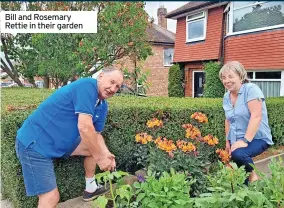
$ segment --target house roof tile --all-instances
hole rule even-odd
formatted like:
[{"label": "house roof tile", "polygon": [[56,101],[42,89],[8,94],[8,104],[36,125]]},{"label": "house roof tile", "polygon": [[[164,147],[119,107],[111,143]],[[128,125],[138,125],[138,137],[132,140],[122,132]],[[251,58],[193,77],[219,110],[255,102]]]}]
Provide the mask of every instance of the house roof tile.
[{"label": "house roof tile", "polygon": [[[218,1],[214,2],[210,1],[195,1],[197,2],[192,1],[170,12],[166,15],[166,18],[172,18],[178,15],[188,12],[192,11],[205,7],[216,4],[221,3]],[[225,1],[224,3],[226,3]]]},{"label": "house roof tile", "polygon": [[151,27],[149,28],[147,28],[148,40],[148,41],[153,43],[168,44],[174,44],[175,42],[175,33],[172,32],[160,26],[153,23]]}]

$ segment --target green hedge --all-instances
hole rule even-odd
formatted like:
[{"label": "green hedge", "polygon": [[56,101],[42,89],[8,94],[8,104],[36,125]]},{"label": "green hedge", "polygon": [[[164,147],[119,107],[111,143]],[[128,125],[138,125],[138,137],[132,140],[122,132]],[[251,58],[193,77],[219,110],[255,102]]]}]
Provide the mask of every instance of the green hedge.
[{"label": "green hedge", "polygon": [[217,62],[209,62],[204,65],[205,77],[204,93],[204,97],[211,98],[219,98],[223,97],[225,90],[225,89],[222,83],[219,78],[219,72],[221,68],[221,64]]},{"label": "green hedge", "polygon": [[[149,98],[139,97],[119,97],[109,99],[110,108],[109,114],[104,134],[110,149],[116,156],[117,163],[119,169],[131,171],[135,170],[136,162],[133,156],[135,151],[135,134],[147,130],[145,125],[148,120],[154,117],[163,117],[164,121],[164,127],[159,131],[161,135],[174,139],[184,138],[184,130],[181,125],[190,121],[190,116],[193,112],[200,111],[207,114],[209,120],[208,124],[203,125],[201,129],[202,135],[210,133],[218,137],[221,141],[220,146],[224,145],[224,113],[222,107],[222,99],[202,98],[198,99],[188,98],[163,98],[153,97]],[[3,195],[10,199],[13,203],[15,207],[36,207],[36,198],[29,198],[25,197],[25,192],[20,165],[16,157],[14,147],[16,132],[26,117],[30,114],[32,110],[26,110],[10,112],[6,111],[7,105],[20,106],[35,104],[37,105],[49,95],[52,91],[47,90],[29,89],[2,89],[2,107],[1,156],[1,172]],[[57,181],[61,196],[62,201],[81,195],[85,185],[84,179],[83,158],[73,158],[66,160],[61,159],[55,160],[55,166],[57,177]],[[272,129],[274,142],[284,145],[284,98],[272,98],[267,100],[267,104],[269,116],[269,122]]]},{"label": "green hedge", "polygon": [[182,85],[182,70],[181,70],[179,65],[178,64],[174,64],[176,65],[172,65],[169,69],[168,84],[168,96],[171,97],[184,97],[184,91]]}]

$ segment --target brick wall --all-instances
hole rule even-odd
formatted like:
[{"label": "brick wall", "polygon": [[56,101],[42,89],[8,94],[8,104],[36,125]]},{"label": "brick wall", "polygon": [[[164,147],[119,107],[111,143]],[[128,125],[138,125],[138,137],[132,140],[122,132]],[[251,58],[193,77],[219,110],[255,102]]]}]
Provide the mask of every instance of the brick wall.
[{"label": "brick wall", "polygon": [[186,43],[186,17],[181,18],[177,20],[176,38],[175,49],[174,62],[181,62],[198,61],[205,60],[218,59],[219,55],[221,40],[222,25],[223,11],[223,7],[217,7],[219,8],[210,9],[208,12],[207,24],[206,39],[203,41],[191,43]]},{"label": "brick wall", "polygon": [[225,62],[235,60],[241,62],[247,70],[253,69],[260,70],[265,70],[272,69],[270,70],[280,69],[284,69],[284,29],[275,29],[277,30],[266,31],[262,31],[254,33],[243,34],[235,36],[230,36],[225,39]]},{"label": "brick wall", "polygon": [[[164,67],[163,62],[163,52],[165,48],[169,48],[169,46],[157,45],[152,45],[152,49],[153,55],[148,57],[145,61],[141,61],[139,64],[143,70],[144,72],[149,71],[149,74],[147,78],[147,82],[149,83],[149,88],[147,91],[147,96],[168,96],[168,79],[169,67]],[[134,69],[134,62],[128,57],[126,57],[118,61],[119,65],[121,65],[122,68],[126,67],[131,71],[135,70]]]},{"label": "brick wall", "polygon": [[149,69],[150,70],[150,74],[148,77],[148,81],[150,85],[148,92],[147,90],[147,95],[152,96],[168,96],[168,78],[169,68],[171,67],[164,67],[163,60],[163,52],[165,48],[169,48],[167,46],[157,45],[153,45],[152,47],[152,51],[154,55],[147,58],[144,63],[144,68],[145,70]]}]

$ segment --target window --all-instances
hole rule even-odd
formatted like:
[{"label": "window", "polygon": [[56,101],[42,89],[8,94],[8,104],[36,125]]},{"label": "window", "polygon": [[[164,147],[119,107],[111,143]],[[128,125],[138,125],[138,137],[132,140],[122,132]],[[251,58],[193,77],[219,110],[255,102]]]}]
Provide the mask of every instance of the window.
[{"label": "window", "polygon": [[256,72],[255,75],[255,79],[281,79],[281,71],[276,71],[278,72]]},{"label": "window", "polygon": [[284,2],[276,1],[263,2],[257,1],[251,1],[249,2],[232,2],[229,17],[230,17],[229,22],[229,33],[237,34],[242,33],[271,29],[280,27],[284,27]]},{"label": "window", "polygon": [[171,66],[173,62],[174,49],[172,48],[166,48],[168,49],[164,49],[164,66]]},{"label": "window", "polygon": [[192,42],[197,41],[204,40],[206,35],[206,20],[207,22],[206,16],[207,18],[206,12],[201,12],[193,15],[187,16],[187,42]]},{"label": "window", "polygon": [[248,72],[248,77],[251,82],[254,83],[259,86],[262,91],[263,92],[265,97],[276,97],[280,96],[281,82],[281,71],[268,71],[270,72],[264,71],[258,71],[254,72]]}]

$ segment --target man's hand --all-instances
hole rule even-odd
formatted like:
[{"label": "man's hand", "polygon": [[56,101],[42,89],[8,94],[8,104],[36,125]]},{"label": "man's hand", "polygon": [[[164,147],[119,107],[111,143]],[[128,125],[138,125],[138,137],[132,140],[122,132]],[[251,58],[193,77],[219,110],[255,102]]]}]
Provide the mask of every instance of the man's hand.
[{"label": "man's hand", "polygon": [[101,156],[95,157],[95,159],[100,169],[104,171],[108,171],[107,170],[111,171],[115,170],[116,166],[115,157],[112,153],[108,152],[106,152]]},{"label": "man's hand", "polygon": [[232,152],[239,148],[243,148],[248,146],[249,145],[242,140],[239,140],[233,144],[231,148],[231,152]]},{"label": "man's hand", "polygon": [[105,171],[109,170],[110,171],[114,169],[113,162],[113,161],[106,156],[102,156],[102,157],[99,158],[101,159],[97,159],[96,157],[96,162],[101,170]]},{"label": "man's hand", "polygon": [[231,155],[231,149],[230,145],[229,140],[226,140],[226,145],[225,150],[229,153],[227,154]]}]

